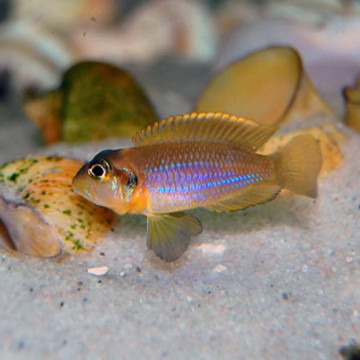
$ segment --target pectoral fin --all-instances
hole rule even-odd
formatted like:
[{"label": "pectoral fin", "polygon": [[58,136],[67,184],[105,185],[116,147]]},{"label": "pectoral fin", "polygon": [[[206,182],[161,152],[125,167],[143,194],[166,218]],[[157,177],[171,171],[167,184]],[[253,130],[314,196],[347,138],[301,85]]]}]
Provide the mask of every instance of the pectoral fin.
[{"label": "pectoral fin", "polygon": [[186,250],[190,241],[191,237],[198,234],[202,231],[202,227],[200,221],[195,217],[189,214],[181,213],[171,213],[173,214],[155,215],[148,216],[147,221],[147,243],[149,248],[153,250],[160,258],[166,261],[173,261],[180,257]]}]

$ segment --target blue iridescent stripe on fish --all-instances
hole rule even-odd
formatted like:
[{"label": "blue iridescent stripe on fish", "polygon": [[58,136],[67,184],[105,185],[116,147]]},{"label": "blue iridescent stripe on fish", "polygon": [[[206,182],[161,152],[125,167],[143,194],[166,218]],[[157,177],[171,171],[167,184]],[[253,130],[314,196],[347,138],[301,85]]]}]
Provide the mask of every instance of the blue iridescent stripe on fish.
[{"label": "blue iridescent stripe on fish", "polygon": [[[146,166],[147,172],[147,185],[150,191],[151,197],[152,210],[156,212],[161,211],[165,208],[171,209],[175,211],[180,208],[190,208],[194,202],[198,202],[198,206],[204,206],[215,200],[228,196],[238,191],[245,186],[258,182],[263,181],[264,177],[258,172],[254,173],[241,174],[233,167],[233,161],[224,162],[205,159],[192,161],[171,162],[165,163],[163,160],[161,165],[152,167],[150,165]],[[249,167],[244,164],[244,170]]]}]

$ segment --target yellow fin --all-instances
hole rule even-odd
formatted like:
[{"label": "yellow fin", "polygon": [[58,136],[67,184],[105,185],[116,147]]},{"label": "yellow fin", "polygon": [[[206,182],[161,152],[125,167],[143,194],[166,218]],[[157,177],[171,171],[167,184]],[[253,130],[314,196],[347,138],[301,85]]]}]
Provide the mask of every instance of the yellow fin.
[{"label": "yellow fin", "polygon": [[281,189],[278,185],[270,183],[257,183],[247,186],[242,192],[237,195],[233,197],[217,203],[207,206],[208,209],[219,212],[226,212],[238,210],[242,209],[269,201],[273,200],[277,196]]},{"label": "yellow fin", "polygon": [[149,248],[153,250],[160,258],[166,261],[173,261],[180,257],[186,250],[190,241],[191,237],[198,234],[202,231],[202,227],[200,221],[195,217],[189,214],[181,213],[171,213],[173,214],[152,215],[147,217],[147,243]]},{"label": "yellow fin", "polygon": [[204,141],[230,144],[237,146],[249,147],[255,151],[263,145],[273,134],[277,128],[259,124],[251,120],[227,114],[217,113],[191,113],[168,118],[149,126],[141,131],[132,139],[135,146],[143,146],[147,145],[178,141]]},{"label": "yellow fin", "polygon": [[280,186],[298,194],[315,198],[317,194],[317,178],[322,165],[322,155],[319,145],[311,135],[303,134],[295,137],[279,151],[272,155],[274,160],[276,181]]}]

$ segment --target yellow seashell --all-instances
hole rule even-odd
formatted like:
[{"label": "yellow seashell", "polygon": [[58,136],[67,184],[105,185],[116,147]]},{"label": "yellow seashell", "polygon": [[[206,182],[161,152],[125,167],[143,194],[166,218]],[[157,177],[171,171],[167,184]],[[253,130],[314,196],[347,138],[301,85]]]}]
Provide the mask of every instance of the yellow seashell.
[{"label": "yellow seashell", "polygon": [[360,76],[358,76],[355,83],[355,87],[345,87],[343,91],[343,95],[345,102],[346,109],[345,118],[345,123],[350,127],[354,129],[360,133]]},{"label": "yellow seashell", "polygon": [[72,178],[83,164],[77,160],[54,156],[34,156],[11,162],[0,167],[0,239],[5,247],[14,249],[24,253],[47,257],[57,255],[62,252],[69,253],[75,253],[82,250],[90,250],[95,246],[98,239],[108,231],[114,220],[114,214],[108,210],[88,202],[73,192],[72,187]]},{"label": "yellow seashell", "polygon": [[231,64],[215,75],[199,98],[195,108],[195,112],[221,112],[252,119],[259,123],[270,125],[278,125],[293,117],[307,117],[317,114],[330,114],[334,112],[315,90],[304,70],[301,58],[297,51],[290,47],[274,46],[255,52]]}]

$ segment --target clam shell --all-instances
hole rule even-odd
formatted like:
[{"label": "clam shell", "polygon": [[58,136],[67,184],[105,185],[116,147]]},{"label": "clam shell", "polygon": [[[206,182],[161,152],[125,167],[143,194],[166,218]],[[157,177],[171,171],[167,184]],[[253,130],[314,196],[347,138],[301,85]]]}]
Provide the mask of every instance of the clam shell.
[{"label": "clam shell", "polygon": [[301,58],[294,48],[277,46],[267,48],[253,53],[241,59],[226,67],[213,78],[200,96],[195,107],[195,112],[222,112],[252,119],[260,123],[268,125],[278,125],[293,117],[307,117],[317,114],[332,114],[333,112],[329,105],[325,102],[315,90],[304,70]]},{"label": "clam shell", "polygon": [[78,170],[83,164],[77,160],[53,156],[34,156],[11,162],[2,166],[0,171],[0,238],[4,246],[29,254],[47,257],[56,255],[62,252],[73,253],[80,251],[91,250],[96,244],[100,237],[108,231],[114,220],[114,214],[108,210],[88,202],[73,192],[72,187],[72,179]]},{"label": "clam shell", "polygon": [[77,143],[95,141],[113,137],[130,137],[139,129],[156,121],[157,117],[156,113],[144,91],[136,81],[125,71],[109,64],[97,62],[80,62],[68,69],[64,74],[59,88],[48,92],[43,95],[27,101],[24,108],[26,115],[35,122],[42,132],[46,144],[55,143],[59,141],[64,141],[68,143]]},{"label": "clam shell", "polygon": [[360,132],[360,76],[358,76],[355,83],[354,87],[345,87],[343,91],[343,98],[344,96],[346,110],[345,115],[345,123],[350,127],[359,132]]}]

